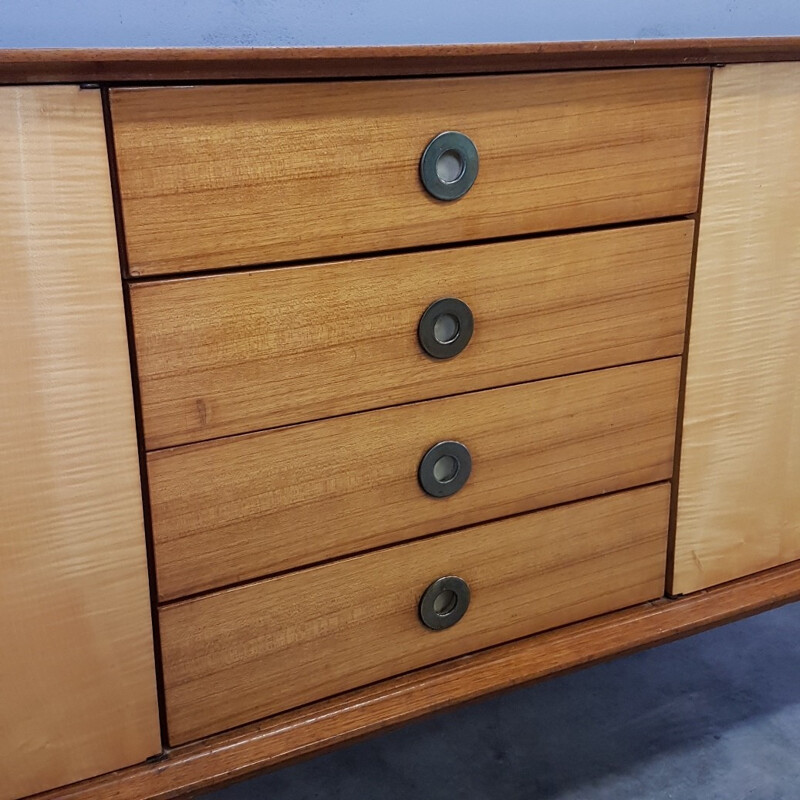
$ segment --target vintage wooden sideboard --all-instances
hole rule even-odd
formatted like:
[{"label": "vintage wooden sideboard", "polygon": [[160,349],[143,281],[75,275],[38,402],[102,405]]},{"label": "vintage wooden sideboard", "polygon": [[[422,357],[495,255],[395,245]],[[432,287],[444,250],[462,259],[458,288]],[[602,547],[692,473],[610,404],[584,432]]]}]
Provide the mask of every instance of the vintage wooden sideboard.
[{"label": "vintage wooden sideboard", "polygon": [[191,794],[468,700],[685,635],[800,598],[800,39],[297,50],[7,51],[0,53],[0,253],[2,264],[0,407],[0,800],[34,795],[61,800],[164,800]]}]

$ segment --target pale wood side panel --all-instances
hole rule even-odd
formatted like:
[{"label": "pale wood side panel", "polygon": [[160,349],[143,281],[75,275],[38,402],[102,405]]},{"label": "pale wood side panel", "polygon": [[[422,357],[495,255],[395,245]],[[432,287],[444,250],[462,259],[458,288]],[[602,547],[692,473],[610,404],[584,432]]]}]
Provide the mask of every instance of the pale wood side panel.
[{"label": "pale wood side panel", "polygon": [[[374,251],[685,214],[696,210],[709,76],[706,68],[688,68],[384,81],[115,89],[111,99],[130,271],[132,275],[151,275]],[[473,138],[480,155],[480,170],[474,188],[456,203],[433,200],[420,185],[418,161],[430,138],[445,130],[458,130]]]},{"label": "pale wood side panel", "polygon": [[0,88],[0,259],[3,284],[0,294],[0,510],[0,799],[15,798],[139,762],[160,751],[152,631],[136,436],[117,245],[100,93],[71,87]]},{"label": "pale wood side panel", "polygon": [[[678,354],[683,351],[687,293],[693,241],[693,221],[678,222],[379,258],[137,284],[130,288],[146,444],[151,449],[378,407]],[[469,304],[475,319],[475,333],[464,351],[448,361],[430,358],[420,347],[417,333],[419,318],[431,302],[450,295]]]},{"label": "pale wood side panel", "polygon": [[[501,521],[317,567],[162,608],[160,612],[169,736],[173,745],[431,663],[658,597],[662,594],[670,488],[665,484]],[[452,628],[434,632],[423,627],[418,618],[418,602],[428,584],[442,575],[458,575],[469,583],[472,599],[465,616]]]},{"label": "pale wood side panel", "polygon": [[[149,454],[148,467],[159,598],[165,600],[465,525],[669,478],[672,474],[680,359],[675,358],[370,412]],[[430,498],[417,482],[418,463],[428,448],[448,438],[465,443],[472,456],[472,472],[466,486],[449,498]]]},{"label": "pale wood side panel", "polygon": [[800,64],[757,64],[726,67],[714,72],[706,171],[690,339],[672,592],[689,592],[800,558]]}]

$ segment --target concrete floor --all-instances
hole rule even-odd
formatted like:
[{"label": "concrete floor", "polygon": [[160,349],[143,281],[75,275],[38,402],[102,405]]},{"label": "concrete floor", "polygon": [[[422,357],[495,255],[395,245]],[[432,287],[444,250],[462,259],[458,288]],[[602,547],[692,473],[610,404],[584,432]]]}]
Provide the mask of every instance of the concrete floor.
[{"label": "concrete floor", "polygon": [[654,800],[800,800],[800,603],[684,640],[535,685],[419,722],[334,752],[206,795],[204,800],[374,800]]}]

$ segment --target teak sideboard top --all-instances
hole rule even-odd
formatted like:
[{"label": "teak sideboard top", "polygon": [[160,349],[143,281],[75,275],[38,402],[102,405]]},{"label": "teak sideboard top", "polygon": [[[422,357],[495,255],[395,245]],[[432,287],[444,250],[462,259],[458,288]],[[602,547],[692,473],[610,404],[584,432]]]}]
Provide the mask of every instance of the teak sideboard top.
[{"label": "teak sideboard top", "polygon": [[631,39],[474,44],[403,45],[340,47],[148,47],[51,49],[45,48],[0,50],[0,83],[17,84],[70,83],[136,84],[217,81],[255,81],[422,76],[578,70],[635,67],[705,65],[800,61],[800,36],[741,38]]}]

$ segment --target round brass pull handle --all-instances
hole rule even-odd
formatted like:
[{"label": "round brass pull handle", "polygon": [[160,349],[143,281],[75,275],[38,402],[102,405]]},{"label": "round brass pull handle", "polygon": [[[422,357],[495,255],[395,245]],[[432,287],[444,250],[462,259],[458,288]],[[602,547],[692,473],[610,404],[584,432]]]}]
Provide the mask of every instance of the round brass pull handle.
[{"label": "round brass pull handle", "polygon": [[419,465],[418,476],[421,487],[429,495],[436,498],[448,497],[459,491],[466,483],[471,472],[472,460],[468,449],[462,443],[454,441],[442,441],[430,448],[423,457]]},{"label": "round brass pull handle", "polygon": [[479,161],[477,148],[471,139],[463,133],[452,131],[447,131],[438,134],[428,143],[420,159],[420,178],[425,189],[436,199],[450,201],[458,199],[468,192],[474,183],[478,173]]},{"label": "round brass pull handle", "polygon": [[434,302],[423,312],[418,325],[418,337],[421,347],[432,357],[438,359],[446,359],[454,357],[464,350],[469,343],[474,330],[474,318],[471,310],[467,304],[457,298],[443,298]]},{"label": "round brass pull handle", "polygon": [[454,625],[463,617],[467,610],[470,602],[470,590],[468,584],[462,578],[455,576],[443,576],[431,583],[424,592],[419,605],[419,613],[422,623],[430,629],[436,631],[445,629]]}]

